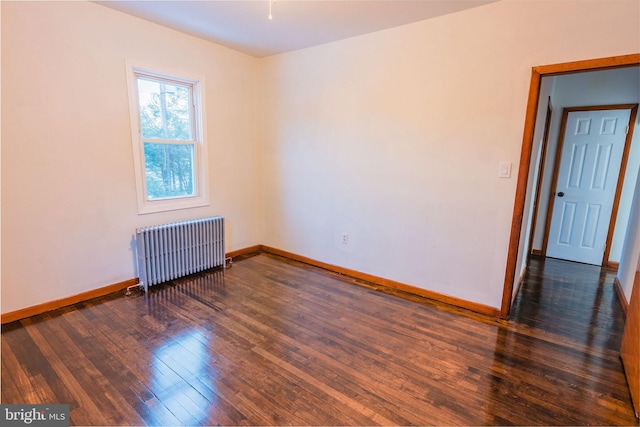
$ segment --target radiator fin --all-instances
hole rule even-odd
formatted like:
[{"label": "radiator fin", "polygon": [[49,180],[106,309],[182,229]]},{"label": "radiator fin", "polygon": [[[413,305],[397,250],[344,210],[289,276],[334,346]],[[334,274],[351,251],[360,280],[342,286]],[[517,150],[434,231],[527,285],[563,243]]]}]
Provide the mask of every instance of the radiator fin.
[{"label": "radiator fin", "polygon": [[138,272],[140,277],[140,286],[147,291],[150,286],[219,266],[224,266],[225,261],[224,242],[224,217],[212,217],[140,228],[136,230],[136,237]]}]

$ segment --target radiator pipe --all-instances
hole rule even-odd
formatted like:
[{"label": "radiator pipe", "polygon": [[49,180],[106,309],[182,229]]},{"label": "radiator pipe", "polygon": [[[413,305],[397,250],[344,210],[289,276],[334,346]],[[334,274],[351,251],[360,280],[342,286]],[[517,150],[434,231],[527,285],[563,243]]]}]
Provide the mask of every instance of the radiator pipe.
[{"label": "radiator pipe", "polygon": [[132,294],[131,289],[134,288],[140,288],[141,286],[138,282],[137,284],[129,286],[126,288],[126,292],[125,294],[126,296],[130,296]]}]

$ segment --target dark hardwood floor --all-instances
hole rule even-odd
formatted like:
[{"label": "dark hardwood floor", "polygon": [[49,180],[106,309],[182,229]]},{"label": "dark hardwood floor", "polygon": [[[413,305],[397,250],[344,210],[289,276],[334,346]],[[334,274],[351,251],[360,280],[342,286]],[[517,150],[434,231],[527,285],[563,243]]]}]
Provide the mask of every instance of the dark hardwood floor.
[{"label": "dark hardwood floor", "polygon": [[208,272],[152,288],[149,295],[113,295],[2,326],[1,403],[69,403],[73,425],[637,425],[618,354],[624,321],[613,287],[613,276],[593,267],[555,260],[533,260],[508,322],[496,321],[405,294],[392,295],[347,278],[270,255],[260,255],[236,262],[231,269]]}]

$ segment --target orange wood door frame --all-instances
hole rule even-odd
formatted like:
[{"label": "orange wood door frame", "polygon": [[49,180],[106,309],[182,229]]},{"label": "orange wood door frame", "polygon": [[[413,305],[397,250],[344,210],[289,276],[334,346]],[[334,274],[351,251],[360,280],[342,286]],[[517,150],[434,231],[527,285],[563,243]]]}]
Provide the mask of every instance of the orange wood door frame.
[{"label": "orange wood door frame", "polygon": [[530,164],[534,133],[540,90],[541,77],[575,73],[635,66],[640,65],[640,53],[627,55],[533,67],[532,71],[523,132],[523,139],[518,171],[516,191],[511,226],[501,307],[500,314],[503,319],[507,318],[511,307],[514,282],[516,273],[518,252],[520,241]]},{"label": "orange wood door frame", "polygon": [[540,149],[540,159],[537,172],[537,179],[534,197],[534,203],[532,213],[532,222],[530,232],[529,247],[528,247],[526,256],[532,254],[533,250],[534,241],[533,237],[535,236],[537,224],[537,220],[539,208],[540,195],[542,184],[543,172],[546,166],[546,159],[551,121],[552,117],[553,109],[551,101],[551,97],[548,98],[547,110],[545,118],[545,123],[543,135],[542,145]]},{"label": "orange wood door frame", "polygon": [[623,363],[625,374],[632,397],[632,401],[636,417],[640,418],[640,258],[636,272],[629,305],[621,347],[620,354]]}]

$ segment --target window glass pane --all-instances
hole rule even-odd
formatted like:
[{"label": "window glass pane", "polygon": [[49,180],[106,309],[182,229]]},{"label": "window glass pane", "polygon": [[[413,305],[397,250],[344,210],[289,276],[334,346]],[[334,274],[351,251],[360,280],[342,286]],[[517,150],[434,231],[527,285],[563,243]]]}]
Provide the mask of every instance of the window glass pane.
[{"label": "window glass pane", "polygon": [[169,83],[142,78],[138,78],[138,90],[141,132],[143,138],[151,138],[181,140],[193,140],[191,110],[191,95],[190,86]]},{"label": "window glass pane", "polygon": [[175,197],[195,196],[194,175],[194,146],[190,144],[161,144],[145,142],[144,148],[147,190],[147,200]]}]

